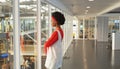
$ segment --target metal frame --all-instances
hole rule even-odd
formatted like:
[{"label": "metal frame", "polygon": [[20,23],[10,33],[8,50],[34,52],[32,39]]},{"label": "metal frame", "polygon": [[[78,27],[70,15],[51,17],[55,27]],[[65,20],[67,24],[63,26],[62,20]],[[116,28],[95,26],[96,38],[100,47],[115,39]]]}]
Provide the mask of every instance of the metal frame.
[{"label": "metal frame", "polygon": [[[120,31],[120,22],[119,23],[119,33]],[[119,15],[119,19],[120,21],[120,16]]]},{"label": "metal frame", "polygon": [[52,5],[48,4],[49,16],[49,37],[52,33],[52,29],[51,20],[51,6]]},{"label": "metal frame", "polygon": [[20,23],[19,19],[20,21],[19,16],[19,12],[20,14],[19,9],[19,0],[15,0],[13,1],[14,7],[13,5],[14,10],[13,8],[14,13],[13,11],[14,15],[13,13],[14,17],[14,29],[13,33],[15,34],[13,34],[14,38],[13,36],[14,40],[14,69],[20,69],[20,25],[21,27]]},{"label": "metal frame", "polygon": [[37,0],[37,69],[41,69],[41,54],[42,56],[41,49],[41,0]]}]

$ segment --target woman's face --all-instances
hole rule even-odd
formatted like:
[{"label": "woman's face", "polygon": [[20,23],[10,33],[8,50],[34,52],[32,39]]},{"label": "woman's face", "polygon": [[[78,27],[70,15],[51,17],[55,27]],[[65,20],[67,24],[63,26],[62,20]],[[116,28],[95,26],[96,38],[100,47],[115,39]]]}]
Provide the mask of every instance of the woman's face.
[{"label": "woman's face", "polygon": [[56,27],[57,23],[57,22],[52,16],[52,18],[51,22],[53,27]]}]

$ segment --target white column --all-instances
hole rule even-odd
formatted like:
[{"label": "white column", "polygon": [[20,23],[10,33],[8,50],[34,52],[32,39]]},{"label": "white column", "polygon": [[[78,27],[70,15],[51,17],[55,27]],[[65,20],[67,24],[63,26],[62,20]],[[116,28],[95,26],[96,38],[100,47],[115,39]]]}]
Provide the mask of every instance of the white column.
[{"label": "white column", "polygon": [[52,29],[51,20],[51,12],[52,14],[51,9],[51,5],[49,3],[48,7],[49,5],[48,9],[49,7],[49,37],[52,33]]},{"label": "white column", "polygon": [[64,25],[63,24],[64,35],[63,48],[63,55],[64,57],[66,46],[66,30],[67,18],[66,13],[64,13],[65,18],[66,16],[66,21]]},{"label": "white column", "polygon": [[77,37],[76,37],[78,40],[79,36],[80,24],[78,21],[77,17],[75,20],[76,20],[76,24],[77,30],[76,31]]},{"label": "white column", "polygon": [[95,50],[96,53],[97,49],[97,18],[95,16],[94,26],[95,24],[94,33],[94,38],[95,42],[94,43],[95,47],[94,51]]},{"label": "white column", "polygon": [[4,28],[4,19],[2,17],[1,26],[1,32],[3,33],[5,29]]},{"label": "white column", "polygon": [[[120,31],[120,21],[119,22],[119,33]],[[120,16],[119,15],[119,20],[120,20]]]},{"label": "white column", "polygon": [[[65,35],[66,33],[65,37],[66,35],[65,40],[66,45],[65,43],[66,47],[68,42],[67,39],[68,32],[67,34],[68,30],[67,32],[68,26],[68,21],[66,21],[65,30]],[[66,20],[68,20],[68,15],[65,16],[67,16]]]},{"label": "white column", "polygon": [[20,21],[19,16],[20,18],[19,13],[19,0],[15,0],[13,1],[14,7],[13,5],[14,11],[13,9],[14,13],[13,11],[14,15],[14,29],[13,34],[14,32],[13,36],[14,40],[14,69],[21,69],[20,66],[20,25],[21,27],[20,23],[19,19]]},{"label": "white column", "polygon": [[90,17],[88,21],[88,31],[87,36],[88,34],[88,39],[92,38],[91,37],[91,33],[92,29],[91,31],[91,26],[92,22],[91,24],[92,17]]},{"label": "white column", "polygon": [[41,54],[42,56],[41,49],[41,0],[37,0],[37,69],[41,69]]},{"label": "white column", "polygon": [[80,32],[80,20],[76,19],[78,20],[78,38],[79,40]]},{"label": "white column", "polygon": [[[65,33],[65,23],[63,26],[64,35],[63,44],[63,55],[64,57],[65,46],[66,48],[65,41],[65,36],[66,38]],[[64,13],[64,15],[65,15],[65,14]]]},{"label": "white column", "polygon": [[97,37],[97,18],[95,16],[95,20],[94,25],[95,25],[94,32],[94,38],[96,41]]}]

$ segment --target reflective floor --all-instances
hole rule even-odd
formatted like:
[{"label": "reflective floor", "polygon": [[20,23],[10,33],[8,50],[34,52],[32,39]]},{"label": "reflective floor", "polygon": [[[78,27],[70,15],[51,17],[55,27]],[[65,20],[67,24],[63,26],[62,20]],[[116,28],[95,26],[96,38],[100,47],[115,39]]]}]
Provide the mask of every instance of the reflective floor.
[{"label": "reflective floor", "polygon": [[[92,40],[83,40],[85,41],[80,40],[76,40],[72,42],[64,57],[63,62],[63,64],[62,69],[120,69],[120,51],[112,51],[110,48],[110,46],[109,48],[107,43],[100,42],[102,43],[98,43],[94,44],[96,43]],[[45,57],[43,60],[43,64],[44,64]],[[45,69],[44,67],[42,64],[43,68],[41,69]]]}]

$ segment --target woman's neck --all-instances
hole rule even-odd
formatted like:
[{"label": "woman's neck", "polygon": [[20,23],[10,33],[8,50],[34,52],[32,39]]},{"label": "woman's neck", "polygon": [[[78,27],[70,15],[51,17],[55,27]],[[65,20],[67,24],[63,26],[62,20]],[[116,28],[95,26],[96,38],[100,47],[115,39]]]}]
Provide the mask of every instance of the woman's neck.
[{"label": "woman's neck", "polygon": [[62,28],[60,26],[56,26],[56,30],[60,30]]}]

